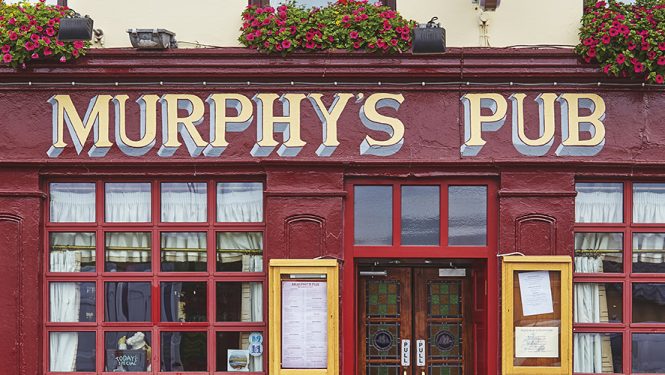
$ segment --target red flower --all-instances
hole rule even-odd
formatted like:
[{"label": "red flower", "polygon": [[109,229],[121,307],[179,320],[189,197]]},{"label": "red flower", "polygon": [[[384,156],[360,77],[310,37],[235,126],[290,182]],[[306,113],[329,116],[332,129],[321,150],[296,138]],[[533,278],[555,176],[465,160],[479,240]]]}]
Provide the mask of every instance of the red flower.
[{"label": "red flower", "polygon": [[284,49],[286,49],[290,48],[292,44],[290,40],[283,40],[281,44]]},{"label": "red flower", "polygon": [[614,37],[618,35],[619,35],[619,30],[620,29],[612,27],[614,28],[610,28],[609,32],[610,36]]},{"label": "red flower", "polygon": [[9,31],[9,39],[13,41],[14,41],[18,39],[18,35],[17,33],[13,31]]},{"label": "red flower", "polygon": [[48,56],[52,54],[52,51],[47,47],[46,47],[43,52],[44,56]]},{"label": "red flower", "polygon": [[661,66],[665,65],[665,56],[660,56],[659,58],[658,56],[657,63],[660,67]]},{"label": "red flower", "polygon": [[594,47],[593,47],[589,48],[589,49],[587,53],[588,57],[593,58],[596,56],[596,51]]},{"label": "red flower", "polygon": [[658,43],[658,46],[659,50],[664,51],[665,51],[665,42],[660,42],[662,43]]},{"label": "red flower", "polygon": [[662,75],[658,74],[655,77],[655,82],[659,84],[661,84],[665,83],[665,79]]},{"label": "red flower", "polygon": [[391,30],[392,28],[392,26],[388,20],[386,20],[383,22],[383,26],[384,30]]},{"label": "red flower", "polygon": [[13,56],[11,54],[7,53],[3,55],[3,61],[4,63],[8,63],[12,61],[13,60]]},{"label": "red flower", "polygon": [[626,59],[625,55],[621,54],[619,54],[618,56],[617,54],[616,60],[617,64],[621,65],[624,64],[624,63]]},{"label": "red flower", "polygon": [[357,31],[352,31],[349,33],[349,37],[352,39],[357,39],[359,35]]},{"label": "red flower", "polygon": [[350,21],[350,17],[348,15],[344,15],[342,18],[342,22],[344,23],[348,23]]},{"label": "red flower", "polygon": [[316,43],[313,41],[311,40],[306,42],[305,47],[308,49],[314,49],[316,47]]},{"label": "red flower", "polygon": [[52,27],[48,27],[45,32],[49,36],[54,36],[55,34],[55,29]]},{"label": "red flower", "polygon": [[392,40],[391,38],[390,44],[393,46],[397,46],[398,44],[398,40],[393,38]]},{"label": "red flower", "polygon": [[255,37],[254,33],[250,33],[246,35],[246,38],[248,41],[252,41],[256,38]]},{"label": "red flower", "polygon": [[55,24],[55,23],[54,19],[50,19],[48,22],[49,27],[50,26],[54,26]]},{"label": "red flower", "polygon": [[650,61],[651,60],[657,59],[656,58],[657,55],[655,51],[650,51],[647,53],[647,57]]},{"label": "red flower", "polygon": [[35,45],[31,42],[29,41],[24,44],[24,47],[27,51],[31,51],[35,49]]},{"label": "red flower", "polygon": [[72,51],[72,55],[75,57],[78,57],[79,55],[79,50],[76,50],[76,49]]},{"label": "red flower", "polygon": [[360,49],[361,47],[361,46],[360,42],[355,41],[353,45],[354,49]]},{"label": "red flower", "polygon": [[67,61],[65,56],[62,56],[59,61],[63,63]]},{"label": "red flower", "polygon": [[631,41],[629,41],[627,45],[629,50],[633,50],[637,47],[635,43]]},{"label": "red flower", "polygon": [[37,59],[39,58],[39,54],[35,52],[35,54],[34,52],[31,56],[32,59]]},{"label": "red flower", "polygon": [[608,35],[603,35],[601,39],[602,43],[605,44],[609,44],[611,40],[610,36]]},{"label": "red flower", "polygon": [[640,63],[638,63],[634,65],[634,72],[637,73],[642,73],[644,70],[644,64]]},{"label": "red flower", "polygon": [[609,73],[611,66],[612,65],[607,64],[609,65],[605,65],[603,68],[603,70],[605,74],[609,74]]},{"label": "red flower", "polygon": [[15,25],[16,23],[16,19],[12,17],[12,18],[9,19],[8,23],[12,25]]}]

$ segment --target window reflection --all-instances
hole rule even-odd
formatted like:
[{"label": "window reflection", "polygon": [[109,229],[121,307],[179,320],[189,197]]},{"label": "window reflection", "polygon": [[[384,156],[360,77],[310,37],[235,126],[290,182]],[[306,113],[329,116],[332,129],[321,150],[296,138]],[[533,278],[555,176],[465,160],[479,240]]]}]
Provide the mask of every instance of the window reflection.
[{"label": "window reflection", "polygon": [[485,246],[487,243],[487,187],[483,186],[450,186],[448,191],[449,199],[448,206],[449,204],[448,241],[449,245],[458,246],[464,245],[473,246]]},{"label": "window reflection", "polygon": [[147,322],[151,321],[151,285],[147,282],[105,282],[105,321],[110,322]]},{"label": "window reflection", "polygon": [[204,332],[161,332],[161,371],[169,372],[190,371],[207,371],[207,334]]}]

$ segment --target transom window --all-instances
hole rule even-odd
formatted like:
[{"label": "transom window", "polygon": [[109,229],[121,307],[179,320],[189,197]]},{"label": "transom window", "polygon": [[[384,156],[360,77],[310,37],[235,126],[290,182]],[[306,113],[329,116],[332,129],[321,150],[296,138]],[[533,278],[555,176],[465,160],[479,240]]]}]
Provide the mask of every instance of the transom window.
[{"label": "transom window", "polygon": [[154,180],[136,181],[98,181],[59,181],[50,183],[47,222],[45,331],[48,350],[45,362],[48,372],[223,372],[248,371],[263,374],[265,366],[263,351],[265,331],[264,294],[265,274],[263,264],[263,184],[259,182],[187,181]]},{"label": "transom window", "polygon": [[665,357],[662,350],[665,345],[665,183],[615,182],[600,183],[592,182],[580,182],[575,185],[577,191],[575,216],[576,220],[575,238],[574,313],[575,330],[574,339],[574,372],[579,373],[634,373],[665,374]]},{"label": "transom window", "polygon": [[356,184],[353,190],[353,244],[357,247],[467,247],[484,248],[488,246],[488,203],[489,189],[487,184],[459,183],[404,183],[387,184]]}]

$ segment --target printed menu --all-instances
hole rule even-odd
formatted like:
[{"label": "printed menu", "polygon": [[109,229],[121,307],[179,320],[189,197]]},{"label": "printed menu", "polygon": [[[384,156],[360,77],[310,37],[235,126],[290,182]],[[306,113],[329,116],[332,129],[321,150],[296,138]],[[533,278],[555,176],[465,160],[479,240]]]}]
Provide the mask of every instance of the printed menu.
[{"label": "printed menu", "polygon": [[327,369],[328,335],[327,281],[282,281],[282,368],[289,369]]}]

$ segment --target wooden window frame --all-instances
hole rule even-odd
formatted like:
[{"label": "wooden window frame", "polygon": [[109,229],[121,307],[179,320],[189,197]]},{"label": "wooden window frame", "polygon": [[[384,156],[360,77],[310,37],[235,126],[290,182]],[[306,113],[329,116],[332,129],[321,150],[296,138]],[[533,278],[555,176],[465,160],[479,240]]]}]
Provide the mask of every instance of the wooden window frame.
[{"label": "wooden window frame", "polygon": [[[589,180],[580,179],[575,183],[621,183],[623,188],[623,221],[619,223],[574,223],[574,233],[591,233],[595,232],[618,233],[623,234],[623,273],[578,273],[573,270],[573,286],[578,283],[617,283],[622,285],[622,323],[573,323],[574,333],[594,333],[607,334],[618,333],[622,334],[622,358],[623,370],[620,374],[632,374],[632,333],[658,333],[665,334],[665,323],[632,323],[632,283],[665,283],[665,273],[632,273],[633,239],[633,233],[665,233],[665,223],[649,224],[633,223],[633,185],[637,183],[661,183],[664,181]],[[589,373],[581,373],[575,372],[574,375],[586,375]]]},{"label": "wooden window frame", "polygon": [[[204,374],[226,374],[231,372],[217,371],[216,352],[217,332],[261,332],[264,338],[263,372],[244,372],[249,375],[264,375],[268,373],[267,321],[268,299],[267,266],[260,272],[217,272],[216,265],[217,232],[262,232],[264,237],[263,260],[268,260],[265,243],[265,211],[261,222],[217,222],[217,183],[250,182],[262,183],[265,189],[265,181],[250,178],[240,179],[229,178],[221,179],[182,178],[99,178],[94,179],[62,178],[46,180],[45,187],[48,195],[51,183],[65,182],[72,183],[95,183],[95,223],[63,223],[50,221],[50,199],[46,200],[43,219],[45,223],[43,241],[45,260],[43,266],[44,279],[42,289],[44,300],[42,313],[43,319],[43,373],[47,375],[63,374],[50,371],[49,332],[96,332],[96,338],[96,373],[112,374],[105,371],[105,347],[105,333],[119,331],[138,331],[151,333],[152,359],[152,370],[144,374],[161,374],[161,332],[205,332],[207,336],[207,371],[195,373]],[[128,281],[150,282],[152,286],[151,305],[152,322],[104,322],[105,282]],[[207,289],[206,308],[207,322],[160,322],[159,284],[163,282],[174,281],[184,282],[193,281],[206,282]],[[61,323],[49,321],[49,284],[57,281],[94,282],[96,286],[95,297],[95,322],[83,322]],[[162,272],[160,265],[160,234],[165,232],[205,232],[207,236],[207,272]],[[133,183],[151,183],[151,221],[140,223],[106,223],[104,219],[104,188],[106,183]],[[50,234],[54,232],[95,232],[96,254],[95,272],[79,272],[73,273],[49,272]],[[216,322],[216,285],[221,282],[258,282],[262,284],[263,317],[261,322]],[[106,232],[151,232],[151,272],[105,272],[105,236]],[[207,221],[192,223],[161,222],[161,183],[202,182],[207,184]],[[70,374],[88,374],[91,372],[77,371]]]},{"label": "wooden window frame", "polygon": [[[271,5],[270,4],[270,0],[249,0],[249,5],[260,6],[262,7]],[[396,10],[396,4],[397,0],[382,0],[385,4],[391,8],[391,9]]]}]

